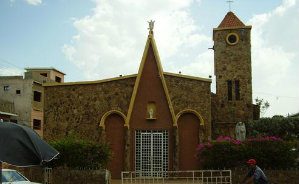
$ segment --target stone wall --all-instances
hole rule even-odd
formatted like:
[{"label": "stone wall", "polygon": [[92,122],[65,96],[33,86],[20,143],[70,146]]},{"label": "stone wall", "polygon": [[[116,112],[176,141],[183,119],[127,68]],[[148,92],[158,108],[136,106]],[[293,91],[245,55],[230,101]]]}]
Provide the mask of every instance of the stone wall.
[{"label": "stone wall", "polygon": [[[252,90],[251,52],[251,45],[250,36],[251,26],[245,26],[240,28],[214,29],[213,35],[214,45],[214,49],[216,84],[216,94],[212,97],[213,122],[214,130],[226,135],[233,135],[235,123],[240,121],[245,122],[253,119]],[[226,39],[229,34],[235,34],[238,38],[236,44],[229,44]],[[231,90],[232,98],[228,99],[228,81],[231,81]],[[237,91],[239,91],[239,100],[238,98]]]},{"label": "stone wall", "polygon": [[[100,131],[99,124],[102,117],[105,113],[111,110],[117,110],[126,115],[129,105],[136,77],[130,77],[122,79],[114,80],[106,82],[79,84],[60,85],[50,86],[45,86],[44,93],[45,93],[44,106],[45,117],[44,128],[44,138],[48,140],[58,139],[63,137],[69,133],[76,133],[82,137],[96,141],[100,141]],[[169,75],[165,75],[165,78],[174,110],[176,116],[181,110],[192,109],[198,112],[202,117],[205,124],[206,134],[210,136],[211,112],[210,82],[178,77]]]},{"label": "stone wall", "polygon": [[171,99],[175,114],[176,115],[181,111],[188,109],[191,109],[196,111],[200,114],[204,121],[205,133],[208,137],[207,138],[211,135],[211,101],[210,82],[202,80],[197,80],[179,77],[169,75],[165,75],[165,78],[169,93]]},{"label": "stone wall", "polygon": [[59,139],[70,133],[75,133],[81,137],[96,141],[100,141],[100,129],[99,125],[102,117],[105,113],[111,110],[117,110],[126,115],[134,85],[135,77],[107,82],[92,83],[69,85],[45,86],[45,99],[44,110],[45,114],[44,131],[44,138],[48,140]]}]

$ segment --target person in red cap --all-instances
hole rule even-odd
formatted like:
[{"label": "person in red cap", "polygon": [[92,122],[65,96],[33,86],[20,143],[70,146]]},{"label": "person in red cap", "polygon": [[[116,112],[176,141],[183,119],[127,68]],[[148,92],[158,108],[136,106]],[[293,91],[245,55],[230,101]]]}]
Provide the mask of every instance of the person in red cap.
[{"label": "person in red cap", "polygon": [[259,167],[255,164],[257,163],[255,159],[249,159],[247,162],[247,163],[250,168],[249,172],[247,174],[243,180],[242,183],[246,183],[263,184],[268,184],[268,180],[266,176],[260,167]]}]

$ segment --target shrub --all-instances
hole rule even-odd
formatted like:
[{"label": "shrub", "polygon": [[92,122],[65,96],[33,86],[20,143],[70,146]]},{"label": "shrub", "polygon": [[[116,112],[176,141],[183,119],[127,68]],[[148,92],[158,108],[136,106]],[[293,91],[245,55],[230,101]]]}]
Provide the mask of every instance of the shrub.
[{"label": "shrub", "polygon": [[66,166],[72,168],[105,168],[110,158],[111,153],[109,148],[107,144],[101,143],[97,143],[90,141],[79,139],[73,136],[68,136],[63,139],[54,141],[50,143],[53,147],[59,151],[60,153],[57,160],[54,160],[51,164],[52,167],[59,166]]},{"label": "shrub", "polygon": [[251,158],[255,158],[260,166],[267,168],[286,168],[295,166],[295,159],[298,154],[298,150],[291,150],[296,147],[296,143],[284,141],[280,138],[272,136],[273,137],[261,137],[247,140],[243,142],[238,141],[233,139],[229,137],[219,137],[216,141],[205,143],[198,145],[197,149],[198,157],[201,162],[201,166],[206,169],[216,169],[231,168],[241,166],[243,166],[246,161]]},{"label": "shrub", "polygon": [[248,136],[254,137],[259,135],[268,136],[278,136],[284,139],[285,140],[292,140],[299,139],[299,118],[291,117],[273,116],[275,117],[269,118],[261,118],[261,119],[249,122],[246,125]]}]

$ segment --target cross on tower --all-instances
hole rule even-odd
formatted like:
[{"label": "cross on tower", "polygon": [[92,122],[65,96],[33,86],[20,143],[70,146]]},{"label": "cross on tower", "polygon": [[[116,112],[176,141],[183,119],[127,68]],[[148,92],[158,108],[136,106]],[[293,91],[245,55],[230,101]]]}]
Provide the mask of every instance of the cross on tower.
[{"label": "cross on tower", "polygon": [[227,0],[227,2],[229,5],[229,11],[231,11],[231,3],[235,2],[232,0]]}]

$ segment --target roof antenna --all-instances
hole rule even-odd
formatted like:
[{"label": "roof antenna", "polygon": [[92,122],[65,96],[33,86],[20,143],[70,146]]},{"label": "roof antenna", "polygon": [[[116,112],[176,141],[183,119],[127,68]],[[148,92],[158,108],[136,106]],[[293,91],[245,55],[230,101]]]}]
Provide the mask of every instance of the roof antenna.
[{"label": "roof antenna", "polygon": [[228,0],[226,1],[229,5],[229,11],[231,11],[231,3],[235,2],[232,0]]}]

